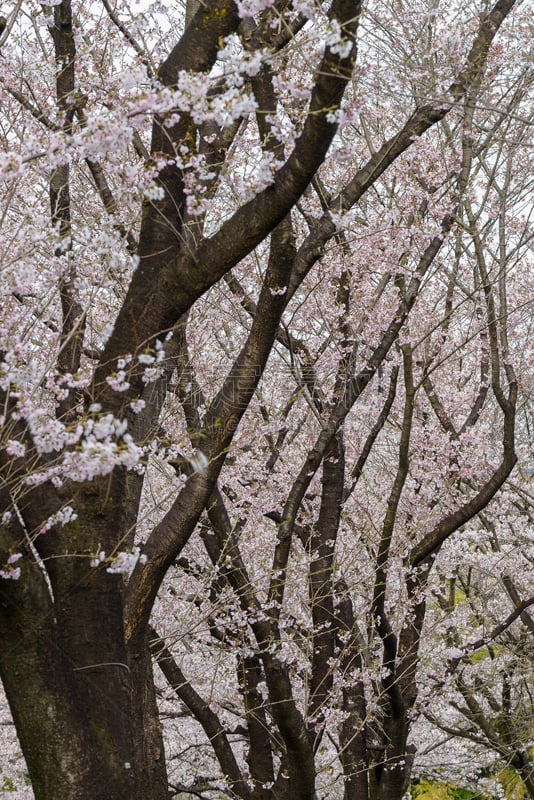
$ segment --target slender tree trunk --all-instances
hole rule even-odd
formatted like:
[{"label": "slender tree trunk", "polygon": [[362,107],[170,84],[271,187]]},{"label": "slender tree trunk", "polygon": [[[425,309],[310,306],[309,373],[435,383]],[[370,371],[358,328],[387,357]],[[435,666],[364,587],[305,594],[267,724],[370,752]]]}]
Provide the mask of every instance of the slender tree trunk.
[{"label": "slender tree trunk", "polygon": [[133,746],[135,754],[136,778],[136,800],[162,800],[169,797],[169,793],[162,730],[157,706],[153,672],[152,656],[149,650],[148,638],[144,639],[142,647],[136,649],[129,647],[129,659],[133,738]]}]

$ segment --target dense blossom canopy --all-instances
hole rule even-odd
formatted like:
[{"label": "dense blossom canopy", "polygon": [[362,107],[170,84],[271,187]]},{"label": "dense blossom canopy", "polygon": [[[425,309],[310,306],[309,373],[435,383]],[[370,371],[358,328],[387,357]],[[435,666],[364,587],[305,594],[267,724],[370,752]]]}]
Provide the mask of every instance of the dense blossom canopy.
[{"label": "dense blossom canopy", "polygon": [[483,797],[534,797],[534,646],[533,432],[532,90],[532,5],[527,2],[348,0],[212,0],[184,9],[164,0],[149,3],[12,0],[2,11],[0,95],[0,680],[0,791],[20,800],[159,800],[170,796],[256,800],[397,800],[408,792],[423,800],[433,788],[452,798],[458,785]]}]

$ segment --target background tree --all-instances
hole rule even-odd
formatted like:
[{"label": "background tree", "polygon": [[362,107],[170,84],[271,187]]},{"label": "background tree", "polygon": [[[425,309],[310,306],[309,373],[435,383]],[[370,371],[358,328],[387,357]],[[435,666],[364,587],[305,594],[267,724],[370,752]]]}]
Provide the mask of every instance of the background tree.
[{"label": "background tree", "polygon": [[[262,800],[334,797],[397,800],[407,789],[416,753],[412,729],[440,681],[475,705],[479,686],[464,677],[464,658],[524,624],[533,589],[526,576],[528,548],[503,570],[489,634],[446,622],[457,607],[442,583],[463,581],[466,601],[478,607],[458,549],[473,524],[481,552],[499,518],[492,502],[516,465],[515,426],[521,431],[519,454],[528,453],[531,379],[528,158],[530,68],[525,59],[529,14],[506,0],[489,7],[387,4],[216,2],[201,4],[182,34],[180,17],[158,4],[136,14],[123,6],[88,7],[62,3],[11,8],[0,43],[7,68],[1,83],[4,188],[0,391],[2,410],[0,565],[0,673],[35,794],[38,798],[160,798],[178,791]],[[517,514],[504,517],[519,533],[531,507],[523,492]],[[509,747],[527,756],[523,729]]]}]

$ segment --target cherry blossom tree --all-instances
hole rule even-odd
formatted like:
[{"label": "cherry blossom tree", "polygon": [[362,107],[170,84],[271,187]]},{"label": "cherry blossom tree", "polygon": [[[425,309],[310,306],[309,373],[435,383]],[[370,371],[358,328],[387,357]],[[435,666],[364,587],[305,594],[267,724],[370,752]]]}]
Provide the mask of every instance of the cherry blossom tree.
[{"label": "cherry blossom tree", "polygon": [[[433,759],[426,759],[426,773],[436,776],[443,772],[436,763],[436,753],[442,751],[438,761],[446,762],[451,741],[469,750],[483,783],[509,788],[510,796],[534,797],[532,746],[532,643],[533,621],[528,602],[521,599],[529,591],[528,572],[520,561],[530,559],[528,527],[530,523],[528,488],[512,480],[508,489],[501,497],[502,509],[494,511],[493,520],[485,512],[481,517],[482,526],[464,532],[465,548],[463,562],[454,572],[454,577],[442,580],[441,589],[436,592],[437,603],[432,613],[433,624],[443,625],[441,668],[428,680],[427,689],[438,700],[427,705],[422,718],[436,726],[429,752],[433,752]],[[510,607],[508,617],[503,615],[503,588]],[[462,642],[458,632],[470,630],[468,647]]]},{"label": "cherry blossom tree", "polygon": [[0,676],[36,800],[160,799],[178,794],[263,800],[399,800],[425,757],[420,731],[470,738],[511,766],[532,794],[531,730],[517,708],[528,685],[515,675],[532,637],[531,492],[522,485],[531,463],[532,319],[530,152],[532,66],[525,56],[530,38],[528,9],[512,0],[488,4],[387,2],[212,0],[177,11],[169,5],[85,4],[64,1],[7,8],[1,48],[2,200],[0,635]]}]

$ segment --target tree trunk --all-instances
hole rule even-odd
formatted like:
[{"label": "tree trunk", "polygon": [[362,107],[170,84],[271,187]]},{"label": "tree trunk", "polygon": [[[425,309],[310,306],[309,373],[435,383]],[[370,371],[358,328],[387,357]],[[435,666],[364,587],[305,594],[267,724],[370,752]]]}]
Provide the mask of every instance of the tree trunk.
[{"label": "tree trunk", "polygon": [[[6,693],[22,747],[36,800],[129,800],[133,797],[134,777],[129,720],[123,717],[128,705],[116,690],[116,680],[120,667],[105,666],[81,671],[68,655],[63,636],[54,618],[47,586],[37,566],[33,565],[32,580],[1,587],[0,600],[0,668]],[[95,642],[93,661],[103,662],[108,660],[107,652]]]},{"label": "tree trunk", "polygon": [[105,592],[86,593],[82,602],[79,593],[73,601],[90,607],[89,613],[82,613],[79,622],[80,635],[87,643],[88,663],[82,665],[72,660],[68,653],[72,648],[53,618],[35,609],[23,587],[15,584],[4,588],[0,597],[0,667],[4,680],[4,686],[26,761],[36,800],[162,800],[169,797],[164,755],[155,699],[149,654],[132,659],[130,668],[115,652],[110,651],[109,643],[114,627],[109,621],[110,605]]},{"label": "tree trunk", "polygon": [[[39,537],[40,555],[47,568],[47,578],[33,551],[27,550],[19,580],[0,582],[0,671],[37,800],[159,800],[168,796],[162,741],[154,695],[150,658],[145,640],[128,659],[123,612],[124,576],[107,572],[104,566],[90,567],[90,554],[103,550],[110,555],[120,548],[124,531],[119,477],[103,486],[97,481],[79,492],[79,519]],[[25,535],[21,528],[12,534],[22,544]],[[37,520],[30,519],[30,529],[38,529]]]}]

